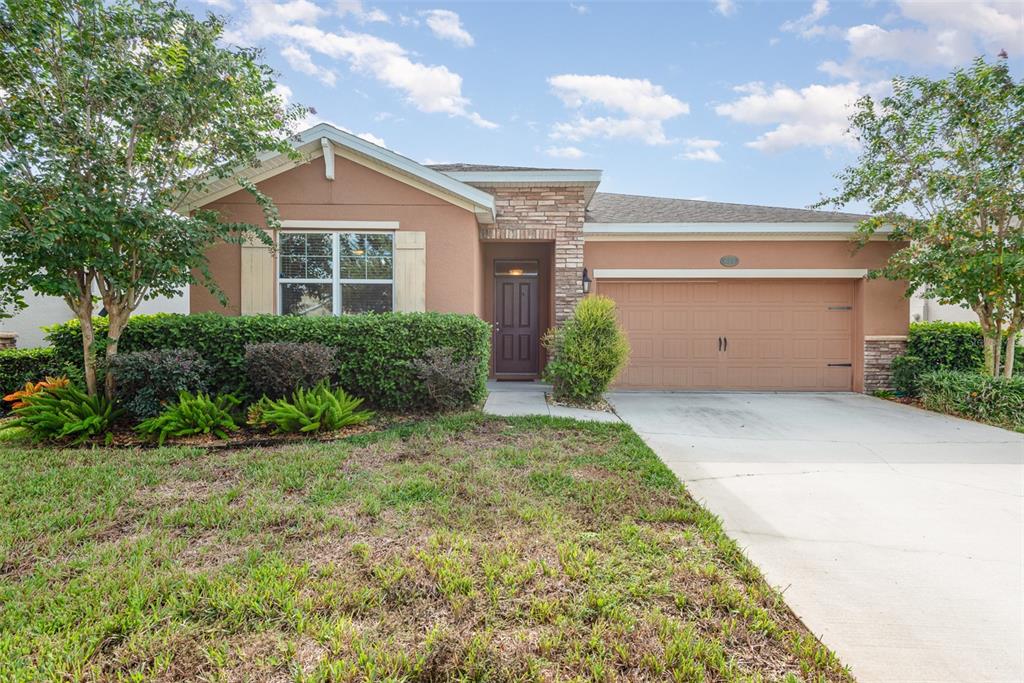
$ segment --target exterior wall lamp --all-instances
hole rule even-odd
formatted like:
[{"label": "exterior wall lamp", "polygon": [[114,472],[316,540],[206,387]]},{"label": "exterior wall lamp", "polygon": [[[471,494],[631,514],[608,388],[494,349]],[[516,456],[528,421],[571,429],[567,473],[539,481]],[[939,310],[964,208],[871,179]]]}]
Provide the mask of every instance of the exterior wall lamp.
[{"label": "exterior wall lamp", "polygon": [[584,267],[582,275],[582,290],[584,294],[588,294],[590,292],[591,280],[588,274],[588,269]]}]

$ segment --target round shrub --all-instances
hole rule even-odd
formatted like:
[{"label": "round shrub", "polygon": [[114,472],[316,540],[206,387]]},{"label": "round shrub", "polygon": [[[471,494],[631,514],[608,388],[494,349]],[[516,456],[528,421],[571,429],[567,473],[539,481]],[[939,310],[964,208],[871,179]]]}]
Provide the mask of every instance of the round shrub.
[{"label": "round shrub", "polygon": [[617,321],[614,300],[603,296],[593,296],[584,299],[578,304],[572,316],[562,327],[550,332],[545,336],[544,343],[552,356],[545,369],[544,378],[553,384],[554,395],[557,400],[586,405],[596,402],[612,383],[627,361],[630,350],[626,336]]},{"label": "round shrub", "polygon": [[115,375],[117,396],[121,404],[133,418],[140,420],[156,416],[169,404],[176,402],[180,393],[184,391],[195,393],[206,391],[209,384],[210,366],[195,350],[184,348],[172,348],[120,353],[113,358],[109,370]]},{"label": "round shrub", "polygon": [[276,399],[286,396],[298,388],[309,389],[337,374],[337,351],[323,344],[312,342],[266,342],[245,345],[245,361],[250,390],[254,398],[265,396]]}]

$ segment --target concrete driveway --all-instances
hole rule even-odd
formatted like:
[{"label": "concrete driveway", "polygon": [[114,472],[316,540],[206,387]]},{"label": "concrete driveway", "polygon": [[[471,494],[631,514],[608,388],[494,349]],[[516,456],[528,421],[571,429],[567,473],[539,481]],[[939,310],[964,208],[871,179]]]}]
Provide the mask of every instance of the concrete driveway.
[{"label": "concrete driveway", "polygon": [[857,394],[616,393],[610,399],[621,418],[635,429],[687,485],[692,494],[723,519],[726,528],[812,631],[837,652],[860,681],[1024,681],[1024,572],[1024,436]]}]

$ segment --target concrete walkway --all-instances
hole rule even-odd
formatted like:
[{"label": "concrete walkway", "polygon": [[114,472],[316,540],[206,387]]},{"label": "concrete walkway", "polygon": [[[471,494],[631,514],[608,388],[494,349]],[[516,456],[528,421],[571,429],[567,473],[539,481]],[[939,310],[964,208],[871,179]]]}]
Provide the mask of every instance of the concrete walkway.
[{"label": "concrete walkway", "polygon": [[689,394],[616,392],[610,398],[616,410],[684,481],[693,495],[723,519],[726,528],[809,627],[848,664],[859,681],[1024,681],[1024,555],[1024,436],[1007,431],[861,395],[849,394]]},{"label": "concrete walkway", "polygon": [[503,382],[489,381],[488,386],[489,394],[484,407],[484,412],[497,415],[511,416],[540,415],[604,422],[620,422],[619,417],[613,413],[549,405],[544,394],[551,391],[551,385],[537,382]]}]

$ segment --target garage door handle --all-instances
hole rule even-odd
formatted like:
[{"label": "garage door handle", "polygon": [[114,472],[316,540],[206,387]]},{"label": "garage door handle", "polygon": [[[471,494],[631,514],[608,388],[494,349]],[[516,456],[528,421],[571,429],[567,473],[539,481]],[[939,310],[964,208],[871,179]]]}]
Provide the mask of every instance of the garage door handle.
[{"label": "garage door handle", "polygon": [[827,366],[830,367],[852,367],[852,363],[828,363]]},{"label": "garage door handle", "polygon": [[727,353],[728,345],[728,341],[727,337],[724,337],[724,349]]},{"label": "garage door handle", "polygon": [[720,353],[723,349],[722,347],[723,345],[723,341],[722,337],[718,337],[718,350]]}]

